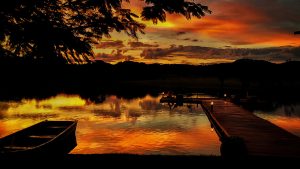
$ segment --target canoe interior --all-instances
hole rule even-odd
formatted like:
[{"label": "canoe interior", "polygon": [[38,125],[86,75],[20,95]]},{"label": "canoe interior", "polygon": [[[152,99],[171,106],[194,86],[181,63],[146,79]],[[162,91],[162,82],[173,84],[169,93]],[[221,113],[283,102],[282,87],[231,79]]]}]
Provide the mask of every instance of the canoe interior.
[{"label": "canoe interior", "polygon": [[62,139],[66,139],[63,137],[70,137],[72,131],[74,133],[72,137],[76,137],[75,136],[76,121],[44,121],[39,123],[25,129],[19,131],[3,138],[0,141],[0,147],[2,150],[2,152],[11,152],[24,151],[36,148],[37,147],[50,142],[56,142],[53,140],[60,140],[62,143]]}]

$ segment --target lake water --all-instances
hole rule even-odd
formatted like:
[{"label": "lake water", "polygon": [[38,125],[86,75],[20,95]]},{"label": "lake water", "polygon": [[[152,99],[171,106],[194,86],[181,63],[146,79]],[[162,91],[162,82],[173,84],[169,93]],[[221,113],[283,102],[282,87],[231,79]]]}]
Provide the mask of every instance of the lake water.
[{"label": "lake water", "polygon": [[200,105],[184,105],[180,107],[170,108],[168,104],[163,104],[159,103],[161,96],[156,97],[148,95],[142,98],[128,99],[117,98],[116,96],[107,96],[99,97],[97,102],[88,99],[84,99],[77,95],[69,95],[61,94],[44,100],[30,99],[24,99],[20,101],[10,101],[0,102],[0,138],[16,131],[32,125],[46,119],[53,120],[78,120],[78,124],[76,134],[78,146],[70,153],[92,154],[97,153],[120,153],[143,154],[185,155],[220,155],[220,142],[216,134],[211,127],[210,123]]},{"label": "lake water", "polygon": [[267,120],[280,127],[300,137],[300,103],[296,103],[292,104],[287,104],[279,106],[274,110],[270,111],[254,111],[254,114],[262,118]]}]

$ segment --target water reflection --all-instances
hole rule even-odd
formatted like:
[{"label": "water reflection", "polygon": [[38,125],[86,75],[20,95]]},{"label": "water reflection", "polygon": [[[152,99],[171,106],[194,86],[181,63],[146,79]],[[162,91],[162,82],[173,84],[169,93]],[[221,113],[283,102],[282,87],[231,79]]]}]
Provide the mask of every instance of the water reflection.
[{"label": "water reflection", "polygon": [[211,126],[200,106],[194,105],[189,105],[179,106],[171,110],[168,105],[159,103],[160,97],[146,96],[142,98],[130,99],[125,99],[114,96],[98,96],[93,99],[88,98],[84,99],[76,95],[63,95],[63,94],[43,100],[22,100],[18,102],[9,101],[0,103],[0,137],[4,136],[45,119],[62,120],[78,120],[77,135],[78,146],[71,153],[122,153],[145,154],[191,154],[196,155],[201,154],[212,155],[219,155],[219,149],[220,143],[217,136],[214,131],[211,131]]},{"label": "water reflection", "polygon": [[268,120],[276,125],[277,125],[294,134],[300,137],[300,103],[296,103],[292,104],[283,104],[273,111],[258,111],[258,110],[254,112],[256,115],[267,120]]}]

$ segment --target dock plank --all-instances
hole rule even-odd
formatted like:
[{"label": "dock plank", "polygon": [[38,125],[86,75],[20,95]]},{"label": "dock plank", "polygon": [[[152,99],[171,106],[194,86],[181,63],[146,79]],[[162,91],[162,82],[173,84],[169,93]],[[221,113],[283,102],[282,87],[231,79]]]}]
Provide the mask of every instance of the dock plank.
[{"label": "dock plank", "polygon": [[[215,120],[214,124],[220,125],[218,130],[224,130],[223,133],[228,137],[236,136],[237,137],[243,138],[249,155],[262,156],[296,157],[300,159],[300,138],[277,126],[268,121],[263,119],[256,116],[252,113],[239,106],[227,101],[220,99],[205,99],[201,101],[203,107],[206,112],[210,114],[213,118],[209,120]],[[213,108],[211,111],[211,102],[213,102]]]}]

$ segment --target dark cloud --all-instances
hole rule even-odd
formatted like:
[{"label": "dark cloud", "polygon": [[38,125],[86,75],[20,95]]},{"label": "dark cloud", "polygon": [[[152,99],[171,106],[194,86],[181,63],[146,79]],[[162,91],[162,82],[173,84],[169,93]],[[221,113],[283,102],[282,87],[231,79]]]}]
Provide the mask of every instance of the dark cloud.
[{"label": "dark cloud", "polygon": [[159,45],[157,44],[150,44],[139,42],[128,42],[128,45],[132,48],[148,48],[155,47],[159,47]]},{"label": "dark cloud", "polygon": [[199,42],[199,40],[198,39],[184,38],[185,39],[180,39],[178,40],[188,41],[195,42]]},{"label": "dark cloud", "polygon": [[101,42],[100,44],[96,45],[96,48],[122,48],[126,46],[123,44],[123,41],[119,40],[115,41],[109,41]]},{"label": "dark cloud", "polygon": [[211,59],[228,59],[233,60],[246,58],[249,59],[254,59],[265,60],[273,62],[283,62],[287,60],[300,60],[300,47],[289,47],[291,46],[283,47],[266,48],[258,49],[243,49],[245,48],[237,49],[229,48],[225,49],[205,47],[199,46],[172,46],[168,48],[147,49],[143,50],[140,56],[146,59],[154,59],[169,58],[175,56],[180,56],[188,58]]},{"label": "dark cloud", "polygon": [[174,32],[174,30],[170,30],[166,29],[167,30],[163,29],[158,29],[154,30],[155,32],[155,36],[152,38],[157,38],[157,37],[161,38],[172,39],[176,38],[176,39],[180,37],[180,36],[185,34],[186,33],[181,33],[181,35],[178,35],[178,32]]},{"label": "dark cloud", "polygon": [[113,50],[112,53],[109,54],[105,53],[100,53],[96,54],[95,59],[98,60],[102,60],[106,62],[124,61],[126,61],[135,60],[133,59],[135,58],[130,55],[125,55],[126,51],[124,51],[119,49],[117,50]]},{"label": "dark cloud", "polygon": [[140,56],[146,59],[153,59],[165,57],[170,57],[171,54],[177,52],[179,52],[183,47],[184,46],[180,46],[176,47],[175,45],[173,45],[169,48],[161,48],[151,49],[147,49],[143,50]]},{"label": "dark cloud", "polygon": [[188,32],[179,31],[181,32],[177,32],[176,35],[179,36],[184,35]]}]

